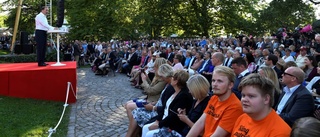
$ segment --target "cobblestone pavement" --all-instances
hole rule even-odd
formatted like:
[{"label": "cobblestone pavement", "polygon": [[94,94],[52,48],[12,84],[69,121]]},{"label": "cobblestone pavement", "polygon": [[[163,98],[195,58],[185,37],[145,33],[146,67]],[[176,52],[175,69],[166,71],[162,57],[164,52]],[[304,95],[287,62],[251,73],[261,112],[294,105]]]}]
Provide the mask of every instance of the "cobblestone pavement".
[{"label": "cobblestone pavement", "polygon": [[68,137],[81,137],[85,136],[94,137],[120,137],[125,136],[126,130],[127,132],[128,120],[124,106],[124,104],[129,100],[137,97],[142,96],[141,90],[135,88],[131,86],[126,75],[117,73],[115,77],[111,76],[112,75],[101,77],[102,76],[97,76],[88,68],[82,68],[77,70],[78,82],[77,98],[77,102],[71,105],[72,107],[69,125],[68,133]]}]

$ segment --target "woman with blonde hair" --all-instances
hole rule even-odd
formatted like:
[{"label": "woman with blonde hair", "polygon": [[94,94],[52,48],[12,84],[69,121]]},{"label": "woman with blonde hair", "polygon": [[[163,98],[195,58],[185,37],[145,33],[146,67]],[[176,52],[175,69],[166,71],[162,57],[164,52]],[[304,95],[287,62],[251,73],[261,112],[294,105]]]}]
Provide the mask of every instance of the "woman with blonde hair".
[{"label": "woman with blonde hair", "polygon": [[[141,76],[143,81],[144,91],[145,91],[147,95],[147,99],[139,100],[131,100],[126,103],[125,108],[127,111],[127,115],[129,119],[129,125],[126,137],[130,137],[134,135],[136,130],[137,132],[138,125],[143,125],[153,117],[157,115],[156,111],[152,111],[157,109],[156,105],[157,106],[162,106],[162,103],[158,103],[155,105],[156,100],[157,101],[165,101],[163,100],[165,99],[159,100],[160,94],[164,94],[162,92],[169,90],[173,93],[173,89],[172,88],[168,88],[168,84],[171,82],[171,78],[173,74],[173,70],[172,67],[167,64],[166,65],[166,60],[163,58],[157,58],[155,62],[154,71],[155,69],[155,76],[150,84],[149,83],[150,80],[147,80],[147,76],[143,74]],[[151,110],[148,107],[148,110],[146,106],[150,106]]]},{"label": "woman with blonde hair", "polygon": [[277,91],[273,92],[275,93],[274,98],[274,102],[275,102],[273,106],[273,109],[278,102],[279,97],[282,91],[281,90],[280,84],[277,74],[273,68],[269,67],[264,67],[260,69],[259,72],[260,75],[268,78],[274,83],[275,89]]},{"label": "woman with blonde hair", "polygon": [[168,131],[168,127],[164,127],[160,129],[158,133],[156,133],[156,137],[171,136],[186,136],[191,128],[194,124],[201,116],[207,105],[209,100],[210,100],[210,96],[208,96],[208,92],[210,87],[210,85],[207,79],[203,76],[199,74],[194,74],[196,75],[191,76],[186,83],[189,90],[189,91],[193,97],[194,98],[192,106],[190,111],[187,114],[185,109],[178,108],[177,113],[178,111],[178,116],[180,120],[181,121],[185,123],[185,125],[182,131],[178,132],[174,130],[171,130],[170,132],[166,132]]}]

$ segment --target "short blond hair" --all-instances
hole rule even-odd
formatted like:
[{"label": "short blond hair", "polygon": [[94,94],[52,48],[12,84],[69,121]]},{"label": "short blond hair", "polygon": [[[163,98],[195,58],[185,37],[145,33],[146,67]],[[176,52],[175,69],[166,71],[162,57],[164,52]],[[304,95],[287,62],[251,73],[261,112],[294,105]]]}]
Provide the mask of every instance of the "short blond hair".
[{"label": "short blond hair", "polygon": [[195,99],[201,100],[208,96],[208,92],[210,87],[210,85],[207,79],[203,76],[199,74],[194,74],[196,75],[191,76],[187,82],[187,86],[190,92]]},{"label": "short blond hair", "polygon": [[223,75],[226,76],[227,76],[228,80],[233,83],[234,83],[236,76],[234,72],[231,68],[224,66],[218,66],[214,68],[214,73],[218,73]]},{"label": "short blond hair", "polygon": [[274,83],[276,91],[280,94],[281,94],[282,90],[281,92],[279,82],[277,74],[273,68],[269,67],[262,67],[261,70],[264,73],[265,77],[269,78]]},{"label": "short blond hair", "polygon": [[159,67],[158,72],[158,76],[165,77],[172,77],[174,72],[172,68],[169,64],[163,64]]}]

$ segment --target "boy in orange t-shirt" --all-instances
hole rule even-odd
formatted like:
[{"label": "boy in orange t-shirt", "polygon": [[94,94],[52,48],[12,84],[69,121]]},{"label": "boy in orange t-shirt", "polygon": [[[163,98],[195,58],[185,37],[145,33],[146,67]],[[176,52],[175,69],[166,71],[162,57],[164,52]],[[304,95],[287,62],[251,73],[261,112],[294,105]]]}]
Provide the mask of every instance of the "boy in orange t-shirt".
[{"label": "boy in orange t-shirt", "polygon": [[227,67],[223,66],[217,66],[214,70],[212,78],[212,87],[214,95],[211,98],[207,106],[202,115],[192,127],[188,133],[187,137],[193,137],[201,135],[202,132],[204,137],[217,136],[221,137],[222,136],[229,136],[232,131],[235,122],[238,117],[243,113],[239,99],[236,96],[231,90],[233,86],[235,75],[233,70]]},{"label": "boy in orange t-shirt", "polygon": [[236,137],[290,137],[291,128],[286,123],[272,108],[274,101],[274,92],[275,90],[273,82],[269,79],[261,76],[258,74],[250,74],[241,81],[238,88],[242,91],[242,96],[241,101],[243,110],[245,113],[238,118],[234,126],[231,136]]}]

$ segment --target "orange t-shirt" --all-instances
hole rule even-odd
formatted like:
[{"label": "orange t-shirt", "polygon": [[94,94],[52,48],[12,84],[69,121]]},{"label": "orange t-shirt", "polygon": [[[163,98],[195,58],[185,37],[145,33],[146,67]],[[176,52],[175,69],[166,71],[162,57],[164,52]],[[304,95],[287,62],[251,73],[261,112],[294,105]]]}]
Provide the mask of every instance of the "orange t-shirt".
[{"label": "orange t-shirt", "polygon": [[241,115],[237,120],[233,129],[231,136],[236,137],[289,137],[290,135],[291,129],[281,117],[272,109],[272,110],[268,116],[263,119],[259,121],[254,120],[246,114]]},{"label": "orange t-shirt", "polygon": [[215,131],[218,126],[219,126],[228,132],[231,133],[233,127],[236,120],[243,112],[241,104],[239,100],[235,95],[233,92],[228,99],[224,101],[220,102],[218,98],[218,96],[212,96],[204,112],[206,115],[204,132],[203,137],[210,137]]}]

